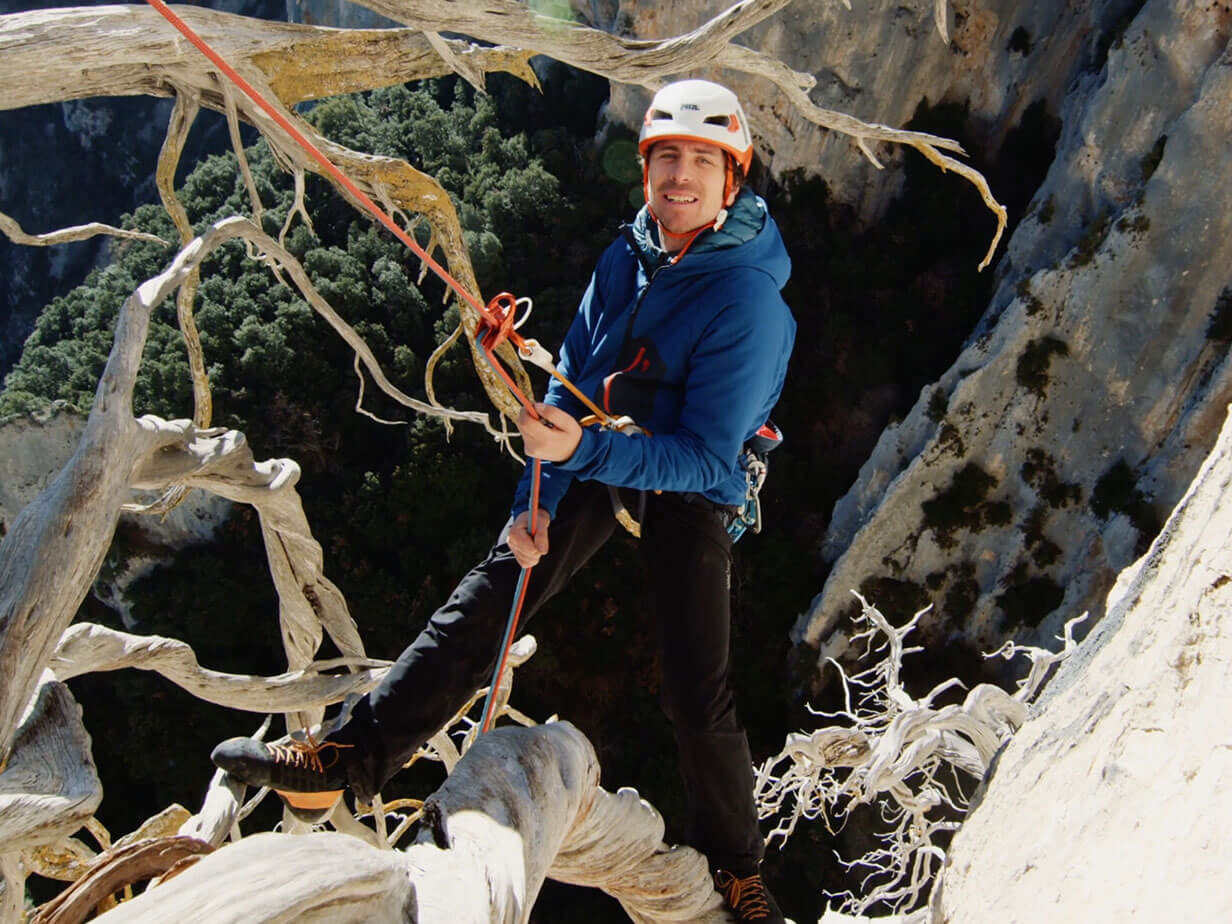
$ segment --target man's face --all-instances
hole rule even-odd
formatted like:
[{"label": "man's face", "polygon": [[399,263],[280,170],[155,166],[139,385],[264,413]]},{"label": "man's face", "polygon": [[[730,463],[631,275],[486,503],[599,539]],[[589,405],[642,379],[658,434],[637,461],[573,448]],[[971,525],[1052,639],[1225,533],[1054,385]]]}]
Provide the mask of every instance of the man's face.
[{"label": "man's face", "polygon": [[[723,201],[726,170],[725,153],[718,146],[702,142],[669,139],[654,144],[649,151],[648,168],[648,183],[651,206],[663,230],[676,235],[682,235],[715,219],[720,209],[732,203]],[[734,193],[727,198],[734,200]]]}]

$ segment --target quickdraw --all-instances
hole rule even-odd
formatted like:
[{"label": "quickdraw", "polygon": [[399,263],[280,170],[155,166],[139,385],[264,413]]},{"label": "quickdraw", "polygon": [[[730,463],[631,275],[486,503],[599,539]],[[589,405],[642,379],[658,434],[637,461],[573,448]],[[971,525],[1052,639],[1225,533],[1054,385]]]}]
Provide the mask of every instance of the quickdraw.
[{"label": "quickdraw", "polygon": [[746,444],[742,452],[741,463],[745,473],[746,495],[743,503],[726,530],[734,543],[750,528],[755,534],[761,532],[762,520],[760,493],[768,473],[767,454],[781,444],[784,436],[773,422],[768,420]]}]

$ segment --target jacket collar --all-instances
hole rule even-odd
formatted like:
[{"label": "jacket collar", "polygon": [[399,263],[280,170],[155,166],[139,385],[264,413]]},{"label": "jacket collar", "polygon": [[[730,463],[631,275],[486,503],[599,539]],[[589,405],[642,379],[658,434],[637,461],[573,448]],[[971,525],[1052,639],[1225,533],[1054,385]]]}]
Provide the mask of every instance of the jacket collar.
[{"label": "jacket collar", "polygon": [[[691,249],[691,253],[701,253],[738,246],[755,238],[761,231],[765,223],[767,212],[764,202],[746,186],[740,192],[730,209],[726,220],[720,229],[711,229],[701,233]],[[668,255],[659,242],[658,224],[650,217],[649,207],[643,206],[630,226],[634,245],[651,265],[657,265],[665,261]]]}]

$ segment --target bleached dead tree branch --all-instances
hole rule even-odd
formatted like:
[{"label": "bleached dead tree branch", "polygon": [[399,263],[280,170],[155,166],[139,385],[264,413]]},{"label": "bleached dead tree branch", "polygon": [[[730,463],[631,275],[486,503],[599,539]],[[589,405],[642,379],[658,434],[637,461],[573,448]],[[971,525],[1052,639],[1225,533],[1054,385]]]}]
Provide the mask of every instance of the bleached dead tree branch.
[{"label": "bleached dead tree branch", "polygon": [[23,853],[66,841],[91,818],[101,801],[102,789],[90,754],[89,737],[81,721],[80,710],[66,687],[58,682],[43,683],[22,716],[14,743],[13,757],[0,772],[0,869],[5,883],[0,898],[0,921],[18,921],[23,906],[25,873],[20,859]]},{"label": "bleached dead tree branch", "polygon": [[103,223],[95,222],[40,234],[28,234],[16,220],[4,213],[0,213],[0,231],[14,243],[29,246],[52,246],[84,240],[100,235],[106,235],[129,240],[137,240],[166,245],[166,241],[156,235],[134,230],[117,228]]},{"label": "bleached dead tree branch", "polygon": [[[941,775],[959,770],[974,782],[983,778],[999,748],[1027,718],[1027,706],[1050,668],[1074,651],[1073,628],[1085,615],[1066,624],[1062,652],[1008,645],[1004,655],[1027,654],[1033,668],[1014,695],[990,684],[979,684],[968,692],[962,704],[934,705],[941,693],[961,684],[955,679],[939,684],[918,700],[908,694],[901,683],[902,658],[920,650],[903,644],[926,610],[916,613],[906,625],[894,628],[876,608],[858,594],[862,607],[853,641],[866,643],[865,656],[882,655],[872,666],[849,678],[838,664],[845,704],[841,711],[817,714],[844,723],[789,736],[782,750],[758,768],[757,791],[760,816],[778,819],[769,837],[787,839],[802,820],[819,820],[833,833],[858,805],[879,804],[887,830],[878,836],[883,845],[845,866],[869,869],[863,894],[843,894],[840,912],[859,915],[882,904],[896,911],[911,911],[919,905],[945,856],[935,837],[957,828],[954,816],[967,808],[956,774],[950,784]],[[949,817],[937,817],[936,810],[949,810]]]},{"label": "bleached dead tree branch", "polygon": [[223,919],[231,908],[244,908],[244,921],[374,921],[411,920],[449,924],[460,921],[526,921],[545,876],[601,887],[620,900],[634,922],[673,920],[715,924],[729,920],[711,886],[704,857],[689,848],[664,848],[662,818],[631,790],[612,795],[598,788],[599,766],[588,740],[566,722],[525,729],[500,727],[476,742],[440,789],[429,798],[427,820],[414,843],[404,851],[378,849],[360,838],[324,832],[294,838],[260,833],[208,855],[181,874],[98,918],[102,923]]},{"label": "bleached dead tree branch", "polygon": [[[939,168],[956,172],[977,188],[983,201],[997,219],[997,228],[979,268],[984,269],[990,262],[1007,224],[1007,212],[996,200],[981,172],[941,152],[965,153],[953,139],[866,122],[847,114],[814,105],[807,94],[816,84],[815,76],[795,71],[778,60],[753,49],[733,43],[733,39],[790,4],[791,0],[742,0],[687,34],[655,41],[630,39],[549,16],[514,0],[488,0],[467,4],[441,4],[431,0],[357,0],[359,4],[405,25],[466,35],[482,40],[533,49],[616,82],[656,89],[674,75],[712,68],[723,68],[760,77],[775,85],[803,118],[822,128],[848,135],[877,169],[882,167],[871,146],[879,142],[911,146]],[[948,43],[945,0],[935,0],[934,15],[942,39]]]},{"label": "bleached dead tree branch", "polygon": [[280,592],[284,639],[291,647],[294,670],[306,666],[324,624],[345,655],[362,656],[359,640],[340,593],[323,577],[320,547],[313,539],[294,489],[299,467],[289,460],[254,463],[241,435],[218,430],[198,432],[188,421],[166,422],[154,417],[132,418],[132,393],[152,309],[177,288],[212,250],[233,239],[247,239],[278,260],[308,301],[356,348],[376,381],[395,399],[424,413],[486,423],[486,415],[435,409],[406,395],[390,385],[364,343],[318,295],[298,261],[249,221],[227,218],[190,243],[162,274],[142,284],[120,309],[114,341],[79,448],[54,482],[17,516],[0,549],[0,668],[8,683],[0,687],[0,767],[8,757],[16,721],[95,576],[110,543],[118,517],[133,488],[156,488],[174,482],[195,483],[258,507],[275,582]]},{"label": "bleached dead tree branch", "polygon": [[[313,663],[277,676],[262,677],[224,673],[201,667],[190,645],[176,639],[158,636],[138,636],[91,623],[76,623],[66,630],[48,666],[57,679],[66,680],[82,674],[131,668],[156,672],[199,699],[230,708],[260,713],[274,712],[297,713],[340,702],[348,695],[362,694],[376,684],[388,669],[388,663],[364,658],[343,658]],[[348,673],[332,673],[344,667]]]}]

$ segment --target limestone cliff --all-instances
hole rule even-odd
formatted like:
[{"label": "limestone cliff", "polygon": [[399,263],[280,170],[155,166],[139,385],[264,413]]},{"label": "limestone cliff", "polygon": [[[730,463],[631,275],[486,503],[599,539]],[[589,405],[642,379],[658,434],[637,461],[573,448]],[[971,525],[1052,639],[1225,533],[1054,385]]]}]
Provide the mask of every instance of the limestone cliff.
[{"label": "limestone cliff", "polygon": [[1060,669],[1026,723],[1001,753],[985,792],[953,842],[946,867],[933,895],[931,920],[960,924],[1029,924],[1049,920],[1120,921],[1228,920],[1232,913],[1232,882],[1227,875],[1226,820],[1232,814],[1226,710],[1227,667],[1232,651],[1232,569],[1226,553],[1232,541],[1232,419],[1205,464],[1148,553],[1121,574],[1107,599],[1105,619]]},{"label": "limestone cliff", "polygon": [[1232,129],[1232,7],[1159,1],[1146,4],[1111,47],[1103,71],[1075,82],[1060,113],[1064,126],[1055,161],[998,269],[1000,284],[976,337],[901,424],[887,429],[850,492],[837,505],[823,548],[835,562],[824,587],[798,625],[799,638],[832,654],[845,648],[841,619],[851,587],[914,606],[935,603],[934,639],[957,633],[988,649],[1007,636],[1036,640],[1051,637],[1063,620],[1090,608],[1097,618],[1114,575],[1136,557],[1185,489],[1212,443],[1232,391],[1228,346],[1232,304],[1232,161],[1224,150]]}]

